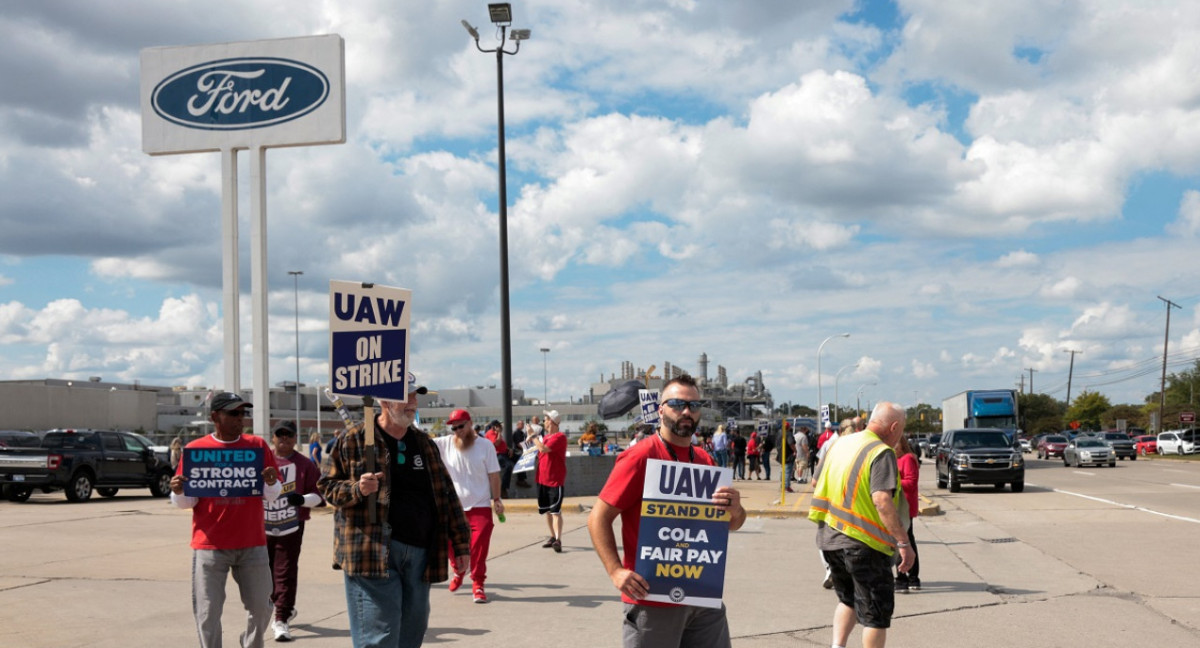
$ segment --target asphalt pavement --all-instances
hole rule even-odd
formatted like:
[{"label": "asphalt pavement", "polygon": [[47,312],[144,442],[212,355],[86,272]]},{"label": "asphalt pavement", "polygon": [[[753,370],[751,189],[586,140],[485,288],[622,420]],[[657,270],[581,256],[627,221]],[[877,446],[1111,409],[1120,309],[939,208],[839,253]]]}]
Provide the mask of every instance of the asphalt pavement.
[{"label": "asphalt pavement", "polygon": [[[0,646],[19,648],[79,646],[111,647],[196,645],[190,603],[190,514],[139,492],[72,505],[59,493],[37,494],[24,504],[0,501]],[[1001,647],[1061,646],[1200,645],[1200,623],[1166,619],[1129,598],[1106,592],[1099,582],[1058,559],[1017,542],[1004,542],[1006,533],[955,507],[942,514],[919,518],[917,530],[925,588],[920,592],[897,596],[896,618],[888,640],[891,646],[951,645]],[[519,645],[523,648],[620,645],[621,602],[590,546],[585,520],[594,498],[570,498],[566,505],[563,553],[541,548],[547,526],[526,501],[509,502],[507,523],[498,524],[493,538],[487,585],[490,604],[473,604],[468,586],[453,594],[442,584],[433,586],[431,623],[425,644],[461,647]],[[813,542],[814,526],[805,519],[810,493],[806,485],[782,496],[775,482],[737,481],[750,516],[744,527],[731,535],[724,596],[737,648],[828,646],[835,596],[820,586],[823,574]],[[298,614],[292,626],[296,645],[315,647],[350,645],[342,573],[330,569],[332,514],[317,512],[308,525],[300,567]],[[235,645],[245,616],[231,581],[223,617],[227,645]],[[934,493],[929,469],[921,480],[924,494]],[[861,643],[857,631],[850,645]]]}]

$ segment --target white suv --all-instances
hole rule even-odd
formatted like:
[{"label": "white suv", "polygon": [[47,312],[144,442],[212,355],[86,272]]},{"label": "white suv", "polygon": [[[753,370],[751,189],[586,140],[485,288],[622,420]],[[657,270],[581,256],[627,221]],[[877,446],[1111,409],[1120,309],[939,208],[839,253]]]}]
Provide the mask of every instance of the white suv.
[{"label": "white suv", "polygon": [[1169,454],[1192,454],[1197,452],[1196,435],[1196,430],[1177,430],[1163,432],[1158,435],[1157,444],[1157,452],[1164,455]]}]

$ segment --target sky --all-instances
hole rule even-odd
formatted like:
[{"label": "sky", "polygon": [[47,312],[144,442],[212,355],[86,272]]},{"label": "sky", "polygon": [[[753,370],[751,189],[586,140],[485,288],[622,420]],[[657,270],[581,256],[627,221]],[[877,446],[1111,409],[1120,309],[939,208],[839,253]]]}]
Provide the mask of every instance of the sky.
[{"label": "sky", "polygon": [[[513,384],[531,397],[578,398],[629,361],[642,368],[669,362],[695,373],[702,352],[735,383],[760,371],[777,404],[825,401],[935,403],[961,390],[1022,387],[1065,400],[1072,357],[1071,397],[1090,389],[1117,403],[1139,403],[1158,388],[1170,299],[1168,372],[1189,368],[1200,355],[1200,285],[1195,271],[1200,219],[1200,3],[1088,0],[880,1],[523,0],[513,3],[513,26],[533,33],[504,64]],[[221,170],[217,153],[150,157],[142,152],[138,57],[142,48],[337,34],[345,40],[347,142],[267,152],[269,381],[295,380],[297,317],[301,382],[328,382],[329,280],[365,281],[413,290],[410,368],[432,389],[500,383],[496,58],[478,51],[459,20],[478,26],[483,48],[497,46],[485,1],[391,2],[61,0],[3,4],[0,13],[0,238],[0,380],[67,378],[220,388],[223,381],[220,230]],[[251,387],[249,161],[241,155],[242,384]]]}]

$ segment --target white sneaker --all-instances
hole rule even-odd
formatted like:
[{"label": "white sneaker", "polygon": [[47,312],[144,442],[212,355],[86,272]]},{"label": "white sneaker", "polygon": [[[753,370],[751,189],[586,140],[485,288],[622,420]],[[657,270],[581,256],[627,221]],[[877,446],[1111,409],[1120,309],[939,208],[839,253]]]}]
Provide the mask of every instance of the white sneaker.
[{"label": "white sneaker", "polygon": [[289,642],[293,640],[292,636],[290,635],[290,631],[287,621],[275,620],[272,624],[272,629],[274,633],[274,640],[278,642]]}]

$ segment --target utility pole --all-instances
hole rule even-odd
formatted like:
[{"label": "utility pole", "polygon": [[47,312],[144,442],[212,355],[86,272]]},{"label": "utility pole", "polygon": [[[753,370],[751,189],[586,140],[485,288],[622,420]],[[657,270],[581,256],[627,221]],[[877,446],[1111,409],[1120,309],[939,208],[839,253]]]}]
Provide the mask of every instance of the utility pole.
[{"label": "utility pole", "polygon": [[1033,394],[1034,392],[1033,378],[1033,374],[1036,370],[1033,368],[1026,368],[1029,373],[1029,394]]},{"label": "utility pole", "polygon": [[1181,308],[1179,305],[1158,295],[1157,298],[1166,303],[1166,328],[1164,340],[1163,363],[1162,372],[1160,382],[1160,404],[1158,422],[1159,428],[1156,432],[1162,432],[1165,427],[1164,415],[1165,409],[1165,377],[1167,365],[1167,361],[1169,338],[1170,312],[1172,306],[1176,308]]},{"label": "utility pole", "polygon": [[1082,351],[1069,349],[1063,351],[1071,354],[1069,374],[1068,381],[1066,403],[1068,410],[1071,404],[1071,390],[1073,374],[1073,370],[1074,358],[1077,353],[1082,353]]}]

